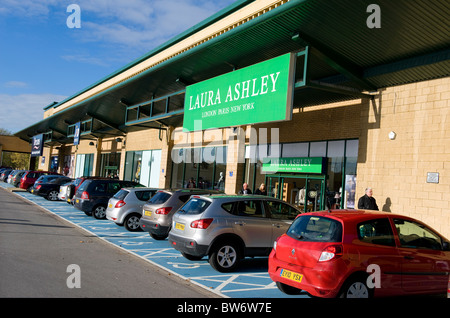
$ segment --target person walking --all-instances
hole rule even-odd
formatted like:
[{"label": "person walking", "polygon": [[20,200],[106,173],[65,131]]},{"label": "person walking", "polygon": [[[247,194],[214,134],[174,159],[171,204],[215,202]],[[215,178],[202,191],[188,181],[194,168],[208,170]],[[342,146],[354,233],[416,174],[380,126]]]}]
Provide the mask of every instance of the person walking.
[{"label": "person walking", "polygon": [[267,191],[266,190],[265,185],[266,184],[262,183],[259,188],[255,191],[255,194],[260,195],[267,195]]},{"label": "person walking", "polygon": [[241,190],[240,189],[239,194],[252,194],[251,190],[248,188],[248,184],[246,183],[244,183]]},{"label": "person walking", "polygon": [[377,210],[379,210],[378,206],[377,206],[375,198],[373,196],[373,192],[372,188],[366,188],[365,193],[362,197],[359,198],[358,203],[358,209]]}]

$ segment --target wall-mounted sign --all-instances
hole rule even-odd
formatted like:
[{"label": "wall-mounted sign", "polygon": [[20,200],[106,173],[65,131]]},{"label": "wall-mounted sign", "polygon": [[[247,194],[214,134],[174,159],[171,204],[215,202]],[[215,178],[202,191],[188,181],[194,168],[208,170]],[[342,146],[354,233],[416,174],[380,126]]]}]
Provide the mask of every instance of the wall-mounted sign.
[{"label": "wall-mounted sign", "polygon": [[195,84],[187,86],[185,97],[183,131],[190,131],[243,125],[264,122],[290,120],[292,116],[293,88],[295,65],[295,54],[288,53],[284,55]]},{"label": "wall-mounted sign", "polygon": [[427,175],[427,183],[439,183],[439,173],[435,172],[428,172]]},{"label": "wall-mounted sign", "polygon": [[74,146],[79,145],[80,137],[81,122],[77,122],[75,125],[74,138]]},{"label": "wall-mounted sign", "polygon": [[294,157],[292,158],[273,158],[269,161],[262,164],[262,171],[267,173],[271,172],[276,173],[276,172],[295,173],[310,173],[325,174],[327,165],[326,164],[326,157]]},{"label": "wall-mounted sign", "polygon": [[35,157],[42,156],[43,150],[43,134],[42,134],[32,137],[32,142],[31,157]]}]

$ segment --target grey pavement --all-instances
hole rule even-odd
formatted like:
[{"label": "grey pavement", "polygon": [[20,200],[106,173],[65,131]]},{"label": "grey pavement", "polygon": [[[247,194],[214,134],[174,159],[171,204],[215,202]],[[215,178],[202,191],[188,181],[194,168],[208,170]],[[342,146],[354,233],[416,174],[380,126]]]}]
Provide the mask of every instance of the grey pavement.
[{"label": "grey pavement", "polygon": [[[7,190],[0,188],[0,297],[42,297],[46,298],[93,297],[107,298],[116,297],[196,298],[217,297],[217,295],[209,292],[161,269],[96,237],[24,200]],[[80,281],[80,288],[68,288],[68,283]],[[79,266],[79,273],[67,268],[71,263]]]}]

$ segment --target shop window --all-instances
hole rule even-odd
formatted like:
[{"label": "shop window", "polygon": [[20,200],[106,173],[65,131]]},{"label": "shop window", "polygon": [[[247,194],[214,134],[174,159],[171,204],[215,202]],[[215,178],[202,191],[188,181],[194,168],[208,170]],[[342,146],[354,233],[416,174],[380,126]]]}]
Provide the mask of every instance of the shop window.
[{"label": "shop window", "polygon": [[76,156],[75,173],[75,178],[81,177],[84,176],[92,176],[93,170],[93,168],[94,154],[80,154]]},{"label": "shop window", "polygon": [[309,143],[305,142],[306,143],[292,143],[284,144],[282,148],[282,157],[308,157],[309,153]]},{"label": "shop window", "polygon": [[311,142],[310,145],[310,152],[309,157],[326,157],[327,143],[326,141],[323,141],[319,142]]},{"label": "shop window", "polygon": [[[326,185],[320,195],[324,197],[318,199],[323,200],[325,208],[342,208],[346,207],[350,208],[354,208],[354,199],[358,150],[358,140],[336,140],[307,142],[287,143],[281,144],[281,158],[298,157],[326,157],[328,165],[326,171]],[[262,173],[261,169],[263,157],[261,157],[261,151],[260,147],[267,147],[267,145],[247,145],[245,153],[245,168],[242,182],[248,183],[251,190],[254,191],[266,180],[266,176],[271,176]],[[269,195],[280,198],[290,203],[297,204],[300,202],[296,197],[305,186],[305,183],[302,178],[302,174],[292,174],[284,177],[283,189],[280,189],[281,179],[277,181],[270,177],[267,181],[270,184],[266,186]]]},{"label": "shop window", "polygon": [[101,155],[100,176],[105,177],[116,178],[116,180],[119,176],[119,172],[120,162],[121,153],[106,153]]},{"label": "shop window", "polygon": [[175,149],[172,152],[173,159],[171,183],[171,187],[176,188],[196,188],[222,190],[223,191],[225,186],[226,168],[226,147],[206,147],[204,148]]},{"label": "shop window", "polygon": [[145,151],[132,151],[126,152],[125,165],[124,180],[137,182],[145,186],[156,188],[158,188],[159,184],[161,156],[161,150],[149,150]]}]

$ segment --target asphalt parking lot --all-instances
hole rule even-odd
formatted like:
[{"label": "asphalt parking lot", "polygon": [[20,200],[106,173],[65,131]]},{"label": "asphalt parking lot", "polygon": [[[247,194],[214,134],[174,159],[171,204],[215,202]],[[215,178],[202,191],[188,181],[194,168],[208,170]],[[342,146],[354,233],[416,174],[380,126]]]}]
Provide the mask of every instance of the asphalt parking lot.
[{"label": "asphalt parking lot", "polygon": [[[168,272],[216,294],[218,297],[235,298],[309,298],[307,294],[296,296],[288,296],[279,291],[267,273],[267,258],[260,258],[246,259],[241,265],[236,272],[226,274],[215,271],[209,264],[206,257],[199,261],[190,261],[186,259],[177,251],[170,246],[167,240],[159,241],[152,239],[147,232],[130,232],[108,220],[98,220],[91,217],[62,201],[49,201],[44,198],[22,191],[12,192],[27,201],[38,205],[47,211],[83,229],[118,248],[135,255],[142,259],[155,265]],[[0,186],[4,188],[11,188],[9,184],[1,182]]]}]

